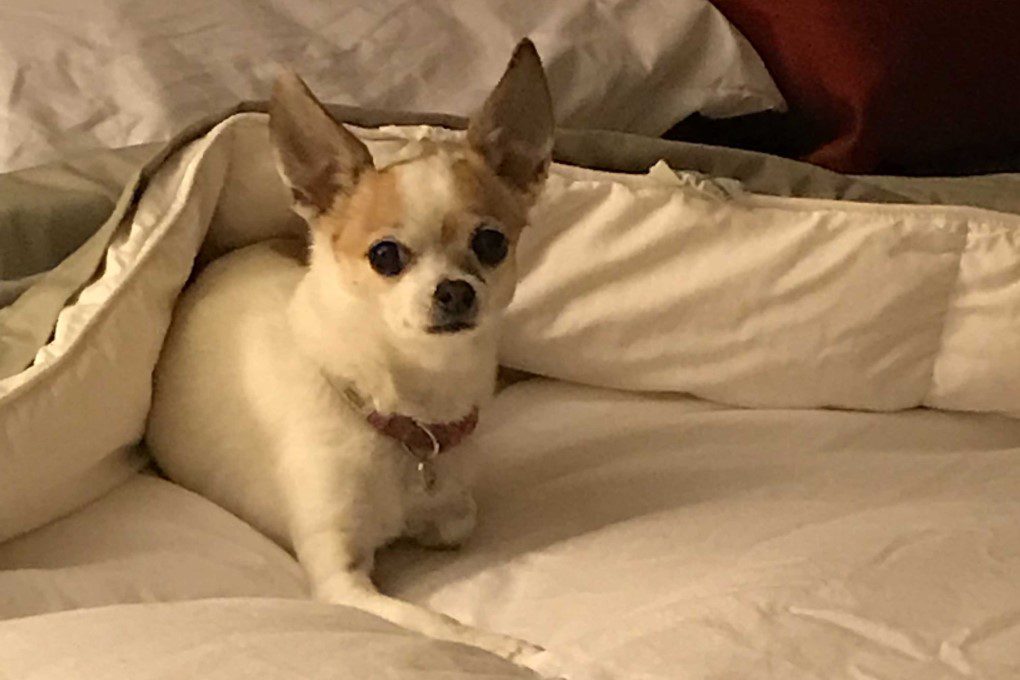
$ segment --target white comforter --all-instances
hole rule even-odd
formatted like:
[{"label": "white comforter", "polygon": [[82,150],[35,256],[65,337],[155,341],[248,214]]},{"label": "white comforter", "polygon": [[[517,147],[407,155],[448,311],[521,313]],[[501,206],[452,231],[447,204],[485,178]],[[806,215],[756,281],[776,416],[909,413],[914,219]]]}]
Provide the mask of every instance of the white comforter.
[{"label": "white comforter", "polygon": [[[719,678],[918,679],[1015,678],[1020,670],[1020,422],[1003,417],[918,411],[895,414],[731,409],[682,397],[653,397],[537,380],[510,387],[486,413],[478,434],[484,457],[478,488],[482,522],[474,539],[459,553],[433,553],[405,546],[384,551],[379,576],[383,589],[473,622],[541,642],[577,677],[677,680]],[[218,508],[167,483],[142,476],[84,512],[0,548],[0,567],[22,569],[0,572],[0,614],[20,616],[93,604],[151,603],[15,619],[0,625],[0,667],[19,678],[242,677],[332,677],[323,664],[350,663],[348,677],[517,677],[519,672],[462,649],[419,641],[355,613],[280,598],[302,598],[304,585],[290,558]],[[239,598],[168,606],[152,602],[216,596]]]}]

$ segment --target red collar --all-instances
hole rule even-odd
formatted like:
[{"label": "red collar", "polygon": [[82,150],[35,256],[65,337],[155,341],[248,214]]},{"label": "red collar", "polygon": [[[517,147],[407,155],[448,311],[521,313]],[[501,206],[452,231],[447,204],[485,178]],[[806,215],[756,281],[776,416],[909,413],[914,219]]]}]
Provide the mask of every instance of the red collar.
[{"label": "red collar", "polygon": [[338,384],[324,373],[324,377],[367,422],[380,433],[397,441],[419,461],[428,461],[440,453],[458,445],[475,430],[478,420],[478,408],[474,407],[466,416],[457,421],[441,423],[423,423],[407,415],[395,414],[383,414],[371,408],[368,401],[352,384]]},{"label": "red collar", "polygon": [[384,415],[374,410],[366,415],[366,421],[379,432],[397,441],[413,452],[418,451],[429,452],[433,456],[445,451],[458,445],[475,430],[478,420],[478,408],[474,407],[464,418],[457,421],[442,423],[422,423],[406,415]]}]

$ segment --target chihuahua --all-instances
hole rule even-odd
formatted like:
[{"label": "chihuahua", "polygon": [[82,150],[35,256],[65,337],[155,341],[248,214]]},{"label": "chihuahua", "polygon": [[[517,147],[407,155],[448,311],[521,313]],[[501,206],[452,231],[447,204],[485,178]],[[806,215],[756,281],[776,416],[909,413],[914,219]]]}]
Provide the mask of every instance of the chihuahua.
[{"label": "chihuahua", "polygon": [[169,478],[215,501],[293,551],[307,573],[316,598],[354,607],[431,637],[465,643],[519,662],[540,648],[509,637],[469,627],[449,617],[379,593],[370,580],[376,549],[402,536],[434,548],[460,545],[474,528],[476,507],[469,490],[470,438],[480,407],[495,391],[499,321],[516,288],[515,247],[550,166],[554,124],[549,89],[534,45],[527,39],[518,45],[503,76],[470,123],[464,143],[421,143],[414,155],[377,169],[367,147],[326,111],[296,74],[283,74],[275,85],[269,109],[270,139],[281,175],[311,232],[307,264],[280,244],[255,244],[213,261],[180,298],[157,369],[147,443],[161,469]]}]

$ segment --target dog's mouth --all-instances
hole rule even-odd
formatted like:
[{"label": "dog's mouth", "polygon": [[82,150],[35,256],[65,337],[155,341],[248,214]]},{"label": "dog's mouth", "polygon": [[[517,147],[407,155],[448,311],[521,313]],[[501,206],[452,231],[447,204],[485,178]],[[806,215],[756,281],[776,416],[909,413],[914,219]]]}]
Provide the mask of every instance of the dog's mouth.
[{"label": "dog's mouth", "polygon": [[432,325],[426,328],[427,333],[436,335],[441,334],[451,334],[474,329],[477,324],[464,321],[454,321],[441,324]]}]

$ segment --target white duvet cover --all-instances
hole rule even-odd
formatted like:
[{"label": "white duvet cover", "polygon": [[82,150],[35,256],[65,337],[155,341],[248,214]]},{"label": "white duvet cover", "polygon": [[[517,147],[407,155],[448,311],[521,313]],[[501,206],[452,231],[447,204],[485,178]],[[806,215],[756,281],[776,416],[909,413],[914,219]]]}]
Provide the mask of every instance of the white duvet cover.
[{"label": "white duvet cover", "polygon": [[[379,579],[382,589],[484,626],[529,638],[550,648],[576,677],[672,680],[729,678],[946,680],[964,678],[1008,680],[1020,674],[1020,421],[994,416],[915,411],[896,414],[731,409],[688,398],[641,395],[538,380],[512,386],[485,412],[478,434],[483,458],[479,482],[480,526],[473,540],[460,552],[430,552],[402,545],[381,555]],[[213,505],[165,482],[140,478],[75,517],[0,547],[0,566],[33,570],[0,573],[0,608],[17,592],[16,615],[90,605],[228,596],[301,597],[294,566]],[[291,670],[284,677],[337,677],[312,673],[309,658],[338,658],[395,644],[423,650],[422,643],[376,632],[385,627],[311,603],[284,604],[246,599],[169,608],[143,605],[20,619],[0,624],[0,669],[22,669],[12,677],[69,678],[177,677],[199,659],[221,671],[208,677],[241,678],[272,663]],[[392,677],[429,677],[457,657],[417,651],[421,676],[408,673],[394,655]],[[117,657],[131,673],[114,673],[107,664]],[[458,672],[435,677],[474,678],[460,666]]]}]

